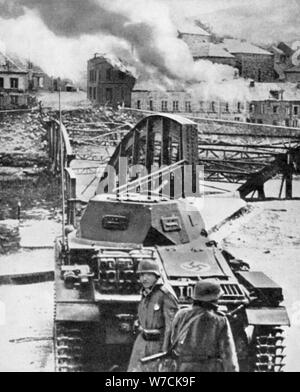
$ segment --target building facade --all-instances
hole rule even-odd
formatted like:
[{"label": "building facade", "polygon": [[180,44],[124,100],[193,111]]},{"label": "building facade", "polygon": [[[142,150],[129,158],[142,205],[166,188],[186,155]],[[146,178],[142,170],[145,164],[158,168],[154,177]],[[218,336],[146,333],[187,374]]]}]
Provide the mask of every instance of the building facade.
[{"label": "building facade", "polygon": [[261,124],[268,124],[276,126],[300,127],[300,85],[288,83],[258,83],[252,82],[248,87],[247,99],[243,101],[232,101],[228,102],[219,100],[206,100],[196,99],[195,96],[183,91],[157,91],[157,89],[151,90],[141,83],[138,83],[132,93],[132,108],[147,111],[178,113],[184,116],[193,117],[209,118],[232,121],[247,122]]},{"label": "building facade", "polygon": [[285,70],[286,81],[288,82],[295,83],[300,83],[300,65],[296,66],[294,66]]},{"label": "building facade", "polygon": [[108,105],[114,107],[122,106],[131,107],[131,94],[136,80],[133,73],[122,61],[115,57],[110,55],[96,55],[88,61],[88,77],[87,90],[88,98],[93,104],[102,105]]},{"label": "building facade", "polygon": [[27,70],[23,69],[17,65],[8,57],[2,53],[0,53],[0,110],[7,109],[23,108],[27,107],[29,97],[28,93],[29,83],[28,74]]},{"label": "building facade", "polygon": [[275,77],[274,66],[274,54],[250,43],[245,41],[241,41],[234,39],[225,39],[223,43],[221,44],[223,48],[233,55],[236,59],[236,66],[239,70],[240,76],[247,79],[252,79],[257,82],[270,82],[274,81]]},{"label": "building facade", "polygon": [[173,113],[191,117],[198,117],[220,119],[232,121],[240,121],[245,122],[248,118],[249,108],[250,104],[243,102],[208,101],[199,100],[195,99],[192,95],[184,91],[159,91],[155,90],[151,91],[143,88],[142,84],[137,84],[132,93],[132,108],[140,110]]},{"label": "building facade", "polygon": [[29,77],[29,90],[35,92],[35,91],[46,90],[51,90],[53,87],[53,83],[52,78],[51,78],[38,66],[29,61],[26,65],[28,71]]},{"label": "building facade", "polygon": [[300,100],[276,100],[272,99],[272,100],[257,101],[253,101],[251,104],[249,114],[250,122],[254,123],[265,124],[270,124],[276,126],[300,127]]}]

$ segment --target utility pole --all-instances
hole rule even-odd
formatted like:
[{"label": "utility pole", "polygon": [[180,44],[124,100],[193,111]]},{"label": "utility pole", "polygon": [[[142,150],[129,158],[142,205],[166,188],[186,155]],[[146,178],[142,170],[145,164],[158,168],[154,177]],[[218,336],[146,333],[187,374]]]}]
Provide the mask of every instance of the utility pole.
[{"label": "utility pole", "polygon": [[62,130],[62,122],[61,101],[61,86],[59,89],[59,122],[60,142],[60,147],[61,157],[60,161],[61,167],[61,179],[62,199],[62,238],[63,248],[65,245],[65,194],[65,189],[64,168],[64,148]]}]

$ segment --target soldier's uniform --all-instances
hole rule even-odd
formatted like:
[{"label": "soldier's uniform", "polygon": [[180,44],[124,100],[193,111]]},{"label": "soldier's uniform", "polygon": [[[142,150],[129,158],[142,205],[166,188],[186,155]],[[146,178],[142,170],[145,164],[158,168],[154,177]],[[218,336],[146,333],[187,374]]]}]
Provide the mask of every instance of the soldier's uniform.
[{"label": "soldier's uniform", "polygon": [[[176,316],[173,323],[171,340],[175,346],[173,350],[178,358],[178,366],[177,370],[180,372],[235,372],[239,371],[238,362],[233,338],[230,325],[225,315],[218,311],[217,305],[211,302],[217,299],[221,292],[219,286],[211,282],[199,282],[196,286],[194,300],[199,301],[195,303],[191,310],[186,308],[179,311]],[[184,327],[192,320],[188,327]]]},{"label": "soldier's uniform", "polygon": [[151,290],[142,289],[142,298],[138,308],[139,326],[139,334],[135,342],[132,353],[128,369],[129,372],[144,372],[157,371],[158,362],[152,362],[146,365],[140,364],[140,359],[155,354],[168,350],[171,332],[171,325],[178,308],[177,300],[162,283],[160,279],[159,279]]}]

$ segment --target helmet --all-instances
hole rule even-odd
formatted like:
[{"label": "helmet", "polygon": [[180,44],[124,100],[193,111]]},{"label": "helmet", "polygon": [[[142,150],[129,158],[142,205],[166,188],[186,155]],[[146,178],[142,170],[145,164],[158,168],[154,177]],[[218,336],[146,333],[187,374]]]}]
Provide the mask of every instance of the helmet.
[{"label": "helmet", "polygon": [[151,260],[143,260],[141,261],[140,262],[138,266],[137,273],[137,274],[150,273],[154,274],[158,277],[162,276],[161,275],[158,264],[155,261]]},{"label": "helmet", "polygon": [[212,302],[218,300],[223,294],[221,287],[218,283],[211,281],[204,280],[199,282],[195,285],[193,300],[205,302]]}]

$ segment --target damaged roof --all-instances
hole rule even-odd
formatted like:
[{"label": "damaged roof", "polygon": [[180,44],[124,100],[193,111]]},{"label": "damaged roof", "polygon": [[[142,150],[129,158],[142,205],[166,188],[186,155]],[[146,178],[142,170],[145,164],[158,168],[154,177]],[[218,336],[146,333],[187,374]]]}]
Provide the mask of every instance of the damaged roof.
[{"label": "damaged roof", "polygon": [[272,56],[273,54],[268,51],[257,46],[251,43],[246,41],[242,41],[235,39],[225,39],[222,45],[224,49],[227,49],[230,53],[235,54],[254,54],[267,55]]},{"label": "damaged roof", "polygon": [[2,52],[0,52],[0,72],[28,73],[26,72],[28,72],[21,62],[17,61],[16,59],[12,59],[11,57],[6,54]]},{"label": "damaged roof", "polygon": [[108,63],[114,68],[135,78],[137,78],[137,73],[134,67],[129,65],[126,61],[123,60],[112,54],[103,53],[99,54],[98,53],[89,61],[92,61],[98,59],[103,59]]},{"label": "damaged roof", "polygon": [[[8,53],[4,54],[3,52],[0,52],[0,70],[7,72],[7,71],[21,73],[28,73],[30,69],[34,74],[37,74],[44,75],[45,73],[41,68],[33,63],[20,58],[16,54],[12,53]],[[6,65],[9,64],[9,66]]]}]

